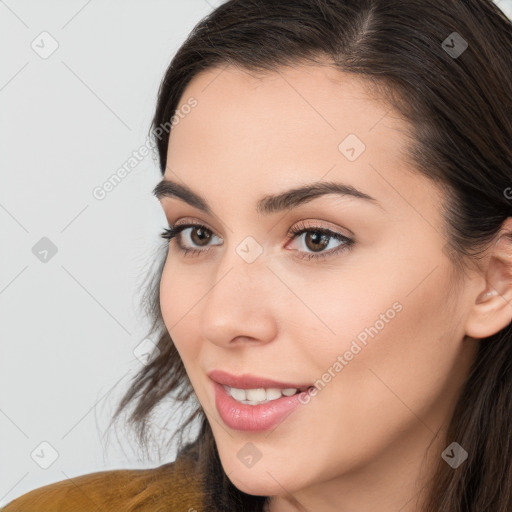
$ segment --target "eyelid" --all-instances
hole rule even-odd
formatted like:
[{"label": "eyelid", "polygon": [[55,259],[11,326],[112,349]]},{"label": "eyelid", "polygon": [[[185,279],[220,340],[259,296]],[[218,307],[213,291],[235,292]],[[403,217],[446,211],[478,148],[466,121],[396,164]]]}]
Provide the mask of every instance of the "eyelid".
[{"label": "eyelid", "polygon": [[[354,234],[350,229],[346,228],[342,228],[326,221],[322,221],[309,219],[298,219],[288,231],[286,236],[290,237],[298,232],[299,227],[304,230],[311,230],[315,229],[329,232],[335,235],[339,235],[347,238],[356,239]],[[212,232],[216,236],[222,239],[223,238],[216,234],[216,230],[211,228],[204,222],[186,217],[174,222],[169,222],[169,225],[177,228],[184,225],[202,227]],[[345,234],[340,232],[341,228],[348,232]],[[321,225],[326,222],[327,226]]]},{"label": "eyelid", "polygon": [[[349,239],[355,239],[354,233],[350,230],[346,228],[342,228],[331,223],[324,221],[315,220],[307,219],[301,219],[296,221],[288,231],[287,235],[289,236],[297,233],[301,231],[306,231],[315,230],[329,232],[334,236],[338,236],[343,237]],[[344,230],[346,233],[341,232]]]},{"label": "eyelid", "polygon": [[187,217],[183,217],[185,218],[181,218],[173,223],[169,221],[169,225],[177,228],[185,225],[189,227],[193,226],[202,227],[210,231],[221,239],[220,235],[216,235],[216,230],[210,227],[209,227],[208,223],[193,218]]}]

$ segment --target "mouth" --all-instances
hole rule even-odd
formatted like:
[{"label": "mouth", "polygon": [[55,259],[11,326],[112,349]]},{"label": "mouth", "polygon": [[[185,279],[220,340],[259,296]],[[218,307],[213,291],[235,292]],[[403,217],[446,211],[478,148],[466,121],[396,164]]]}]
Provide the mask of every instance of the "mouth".
[{"label": "mouth", "polygon": [[[240,392],[240,387],[235,390],[211,380],[216,410],[223,423],[230,429],[239,431],[254,432],[268,431],[275,428],[286,420],[296,425],[300,425],[300,419],[304,413],[293,413],[298,410],[304,410],[304,406],[310,402],[311,396],[308,396],[309,392],[296,392],[289,396],[283,395],[279,389],[280,397],[272,400],[266,398],[262,401],[246,400],[239,401],[231,395]],[[246,398],[248,391],[250,396],[251,389],[241,389]],[[263,388],[266,397],[268,389]],[[262,389],[256,388],[260,394]],[[231,390],[228,394],[226,387]],[[239,398],[242,398],[241,392]]]}]

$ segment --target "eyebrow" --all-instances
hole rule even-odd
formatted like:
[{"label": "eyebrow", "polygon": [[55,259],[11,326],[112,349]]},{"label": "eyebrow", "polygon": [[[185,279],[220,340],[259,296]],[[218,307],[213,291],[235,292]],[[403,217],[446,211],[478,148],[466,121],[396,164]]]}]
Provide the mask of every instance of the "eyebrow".
[{"label": "eyebrow", "polygon": [[[372,203],[382,208],[382,205],[374,198],[351,185],[333,182],[318,182],[306,185],[295,188],[273,195],[265,196],[258,201],[256,209],[257,213],[268,215],[292,209],[315,198],[329,194],[334,194],[353,197]],[[180,199],[192,206],[210,215],[214,214],[206,199],[205,199],[185,185],[167,179],[163,179],[154,187],[153,194],[160,200],[166,197]]]}]

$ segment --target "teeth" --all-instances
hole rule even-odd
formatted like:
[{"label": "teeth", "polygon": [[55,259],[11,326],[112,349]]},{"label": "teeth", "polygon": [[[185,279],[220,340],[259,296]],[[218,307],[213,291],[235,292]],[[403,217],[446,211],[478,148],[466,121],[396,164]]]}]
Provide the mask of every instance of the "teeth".
[{"label": "teeth", "polygon": [[266,396],[267,400],[274,400],[280,398],[281,398],[282,394],[280,389],[274,388],[270,388],[266,390]]},{"label": "teeth", "polygon": [[246,398],[247,400],[257,402],[261,402],[267,399],[266,392],[266,390],[262,388],[258,388],[256,389],[251,389],[245,390]]},{"label": "teeth", "polygon": [[242,389],[234,388],[224,385],[225,389],[230,396],[241,403],[252,405],[256,405],[261,404],[281,398],[283,396],[293,396],[298,390],[295,388],[277,389],[279,388],[270,388]]}]

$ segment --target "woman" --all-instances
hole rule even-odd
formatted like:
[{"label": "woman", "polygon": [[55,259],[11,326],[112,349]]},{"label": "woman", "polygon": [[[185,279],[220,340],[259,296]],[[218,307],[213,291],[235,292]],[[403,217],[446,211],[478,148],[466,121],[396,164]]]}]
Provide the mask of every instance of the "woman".
[{"label": "woman", "polygon": [[163,179],[154,189],[170,225],[162,234],[168,241],[167,252],[153,283],[153,331],[159,334],[158,352],[133,382],[114,416],[135,405],[130,417],[143,441],[151,412],[167,397],[196,406],[181,433],[197,418],[201,427],[195,441],[182,446],[176,461],[148,470],[118,470],[94,473],[34,490],[8,504],[3,510],[119,510],[258,511],[503,512],[512,510],[511,440],[512,396],[512,102],[512,24],[490,0],[230,0],[199,23],[176,54],[163,79],[152,125]]}]

